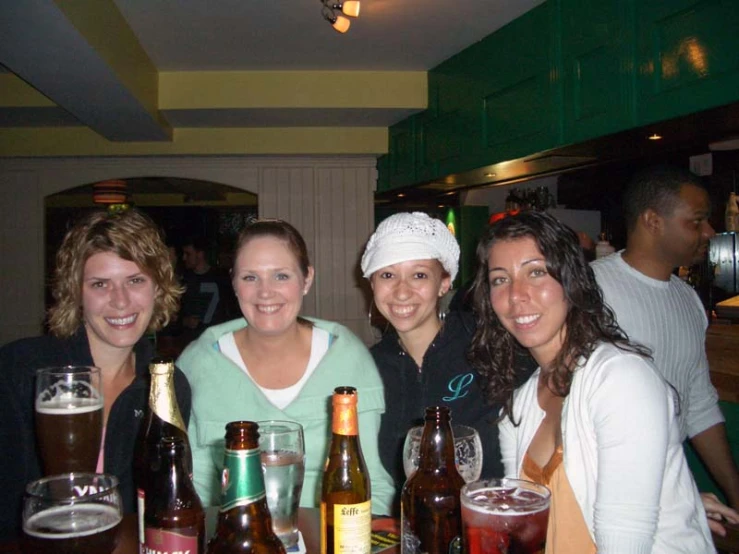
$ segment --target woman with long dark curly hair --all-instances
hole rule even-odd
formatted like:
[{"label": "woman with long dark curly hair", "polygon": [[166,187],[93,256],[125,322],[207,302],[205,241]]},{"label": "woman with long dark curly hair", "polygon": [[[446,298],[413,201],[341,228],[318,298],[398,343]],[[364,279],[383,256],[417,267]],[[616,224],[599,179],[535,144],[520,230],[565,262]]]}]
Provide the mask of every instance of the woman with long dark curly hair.
[{"label": "woman with long dark curly hair", "polygon": [[[547,213],[525,212],[506,218],[492,226],[477,247],[479,266],[473,289],[477,326],[471,349],[471,358],[482,374],[487,395],[504,406],[499,427],[503,462],[507,476],[532,480],[549,487],[552,494],[546,553],[714,552],[701,501],[683,454],[675,415],[679,402],[650,362],[648,350],[629,341],[606,306],[574,232]],[[518,390],[514,357],[518,349],[527,349],[540,367]]]}]

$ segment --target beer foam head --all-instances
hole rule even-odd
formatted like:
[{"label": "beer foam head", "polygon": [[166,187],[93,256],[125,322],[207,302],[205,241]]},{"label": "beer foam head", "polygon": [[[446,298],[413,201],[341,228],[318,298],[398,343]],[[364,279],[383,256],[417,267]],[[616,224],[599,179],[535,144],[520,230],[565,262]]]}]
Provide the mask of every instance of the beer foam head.
[{"label": "beer foam head", "polygon": [[23,529],[26,534],[40,538],[63,539],[87,536],[103,532],[119,524],[122,519],[120,512],[113,506],[97,503],[89,504],[57,506],[37,513],[29,517],[23,524]]},{"label": "beer foam head", "polygon": [[92,398],[77,398],[70,396],[66,397],[63,395],[57,396],[50,399],[43,399],[41,394],[36,400],[35,408],[38,413],[50,415],[73,415],[91,412],[103,408],[103,401],[102,397]]}]

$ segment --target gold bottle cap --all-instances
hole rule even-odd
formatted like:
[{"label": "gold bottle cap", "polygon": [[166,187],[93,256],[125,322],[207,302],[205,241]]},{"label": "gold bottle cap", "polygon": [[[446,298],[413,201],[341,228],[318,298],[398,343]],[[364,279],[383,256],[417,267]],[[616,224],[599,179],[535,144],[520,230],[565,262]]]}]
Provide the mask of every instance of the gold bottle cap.
[{"label": "gold bottle cap", "polygon": [[149,365],[149,370],[151,375],[161,375],[169,373],[173,373],[175,368],[174,360],[170,358],[153,358]]}]

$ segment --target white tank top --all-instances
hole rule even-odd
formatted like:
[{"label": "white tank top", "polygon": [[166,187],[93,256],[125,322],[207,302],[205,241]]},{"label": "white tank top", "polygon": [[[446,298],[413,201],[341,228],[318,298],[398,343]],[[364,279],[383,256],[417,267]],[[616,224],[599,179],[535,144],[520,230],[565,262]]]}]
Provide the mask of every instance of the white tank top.
[{"label": "white tank top", "polygon": [[325,330],[314,326],[312,330],[311,353],[305,371],[299,381],[292,385],[281,389],[270,389],[260,386],[252,377],[236,345],[233,332],[223,335],[218,341],[219,348],[222,353],[242,369],[245,373],[263,393],[271,403],[281,410],[287,407],[298,395],[328,350],[330,341],[330,334]]}]

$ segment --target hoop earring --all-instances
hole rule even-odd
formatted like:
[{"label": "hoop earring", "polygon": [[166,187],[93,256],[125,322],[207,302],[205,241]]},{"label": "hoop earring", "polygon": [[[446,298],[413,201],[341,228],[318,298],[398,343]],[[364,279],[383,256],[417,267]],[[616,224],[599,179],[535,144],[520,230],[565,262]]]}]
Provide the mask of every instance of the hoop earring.
[{"label": "hoop earring", "polygon": [[389,322],[386,322],[386,325],[384,331],[373,325],[372,320],[373,306],[375,306],[374,299],[372,299],[369,306],[367,322],[371,333],[377,343],[382,337],[389,329]]}]

